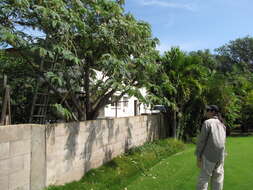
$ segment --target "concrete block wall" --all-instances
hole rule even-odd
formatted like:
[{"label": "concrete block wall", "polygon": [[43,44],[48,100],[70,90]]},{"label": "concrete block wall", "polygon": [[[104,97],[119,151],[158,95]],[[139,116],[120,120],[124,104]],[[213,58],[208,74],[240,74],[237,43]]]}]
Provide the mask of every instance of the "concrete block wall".
[{"label": "concrete block wall", "polygon": [[89,121],[77,123],[67,123],[48,125],[46,131],[46,157],[47,173],[46,186],[54,184],[58,185],[75,180],[79,180],[85,173],[92,168],[95,168],[109,161],[113,158],[123,153],[133,147],[139,146],[148,141],[151,141],[159,137],[159,130],[161,123],[160,115],[151,115],[147,116],[142,116],[122,118],[103,120]]},{"label": "concrete block wall", "polygon": [[16,190],[18,189],[23,190],[30,190],[30,179],[31,145],[31,126],[29,125],[21,126],[23,125],[1,126],[0,129],[0,190]]},{"label": "concrete block wall", "polygon": [[88,121],[76,123],[65,123],[45,125],[28,125],[6,126],[0,126],[0,190],[40,190],[44,187],[50,185],[58,185],[80,179],[89,169],[98,167],[131,148],[142,145],[146,142],[159,138],[163,127],[161,115],[149,115],[147,116],[142,116],[101,120]]}]

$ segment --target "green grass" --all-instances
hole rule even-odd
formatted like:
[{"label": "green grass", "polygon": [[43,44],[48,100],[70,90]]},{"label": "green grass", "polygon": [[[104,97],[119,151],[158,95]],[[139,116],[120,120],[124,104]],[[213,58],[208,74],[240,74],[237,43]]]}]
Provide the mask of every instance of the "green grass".
[{"label": "green grass", "polygon": [[227,144],[228,148],[228,156],[225,165],[225,180],[224,189],[227,190],[248,190],[253,189],[253,147],[252,149],[253,142],[253,138],[252,136],[250,137],[241,137],[233,138],[229,139]]},{"label": "green grass", "polygon": [[145,176],[149,174],[149,169],[164,159],[171,155],[181,151],[185,149],[186,147],[182,142],[171,139],[164,139],[152,143],[148,143],[141,147],[130,150],[127,154],[120,156],[109,162],[103,166],[97,169],[92,170],[87,173],[81,181],[75,182],[70,183],[63,186],[52,186],[47,188],[47,190],[122,190],[128,185],[136,180],[140,176]]},{"label": "green grass", "polygon": [[[192,146],[181,154],[179,154],[169,157],[153,167],[150,171],[148,176],[142,176],[137,179],[129,185],[127,186],[126,190],[186,190],[195,189],[197,178],[199,171],[195,165],[195,159],[193,155],[194,147]],[[236,138],[228,138],[227,143],[227,149],[228,155],[225,161],[225,175],[224,190],[236,190],[240,189],[245,190],[253,189],[253,153],[252,149],[253,137],[238,137]]]}]

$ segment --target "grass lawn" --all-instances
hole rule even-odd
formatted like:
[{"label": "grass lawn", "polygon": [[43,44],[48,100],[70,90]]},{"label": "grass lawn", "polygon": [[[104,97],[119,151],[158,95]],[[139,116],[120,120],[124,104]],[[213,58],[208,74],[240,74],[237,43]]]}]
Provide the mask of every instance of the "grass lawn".
[{"label": "grass lawn", "polygon": [[[194,150],[194,146],[190,145],[187,150],[183,152],[167,158],[163,160],[156,165],[149,171],[148,176],[141,176],[125,188],[125,190],[194,190],[197,178],[199,171],[195,165],[195,158],[193,154]],[[234,138],[227,138],[227,149],[228,155],[225,161],[225,175],[224,190],[248,190],[253,189],[253,150],[252,152],[253,137],[238,137]]]}]

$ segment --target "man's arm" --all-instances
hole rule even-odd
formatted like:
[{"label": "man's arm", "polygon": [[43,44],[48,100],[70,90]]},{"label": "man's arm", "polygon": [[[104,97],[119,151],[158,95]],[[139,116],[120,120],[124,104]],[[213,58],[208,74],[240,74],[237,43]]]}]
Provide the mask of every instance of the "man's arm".
[{"label": "man's arm", "polygon": [[198,160],[201,160],[201,157],[204,151],[204,149],[206,145],[209,132],[209,130],[207,122],[205,121],[202,126],[200,135],[199,135],[196,148],[195,154]]}]

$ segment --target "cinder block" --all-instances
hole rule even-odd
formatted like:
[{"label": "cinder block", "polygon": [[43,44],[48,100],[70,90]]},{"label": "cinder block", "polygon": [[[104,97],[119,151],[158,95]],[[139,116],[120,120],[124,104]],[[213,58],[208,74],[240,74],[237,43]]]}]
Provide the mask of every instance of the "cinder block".
[{"label": "cinder block", "polygon": [[68,139],[68,137],[66,136],[59,136],[55,138],[55,144],[53,145],[55,150],[63,151],[65,149],[70,148],[70,149],[74,146],[75,146],[76,141],[75,141],[74,137],[73,139]]},{"label": "cinder block", "polygon": [[144,130],[146,130],[147,125],[146,121],[144,122],[142,122],[140,127]]},{"label": "cinder block", "polygon": [[72,135],[76,136],[79,133],[80,129],[80,123],[78,122],[73,122],[71,123],[63,123],[55,125],[55,133],[56,137],[61,136],[67,136]]},{"label": "cinder block", "polygon": [[9,158],[10,150],[10,143],[8,142],[4,143],[0,143],[0,160],[3,159]]},{"label": "cinder block", "polygon": [[147,117],[147,115],[143,115],[142,118],[142,122],[146,123],[148,115]]},{"label": "cinder block", "polygon": [[29,139],[31,138],[31,125],[12,125],[10,126],[1,126],[0,129],[0,142],[4,142],[13,141]]},{"label": "cinder block", "polygon": [[56,174],[54,170],[47,169],[46,184],[46,186],[52,185],[56,184]]},{"label": "cinder block", "polygon": [[48,155],[52,154],[56,151],[55,146],[51,145],[50,146],[50,142],[49,144],[47,140],[46,149],[46,151]]},{"label": "cinder block", "polygon": [[99,142],[99,140],[93,139],[88,139],[86,143],[84,145],[84,152],[91,152],[93,153],[97,151],[103,147],[104,145]]},{"label": "cinder block", "polygon": [[91,121],[86,121],[85,124],[87,128],[87,132],[89,132],[94,129],[98,128],[99,121],[93,120],[89,120]]},{"label": "cinder block", "polygon": [[27,154],[31,152],[31,140],[22,140],[20,141],[16,141],[10,142],[10,154],[11,156],[15,156]]},{"label": "cinder block", "polygon": [[145,122],[146,124],[148,117],[149,116],[143,116],[143,122]]},{"label": "cinder block", "polygon": [[105,120],[100,120],[100,124],[103,129],[107,128],[109,124],[109,120],[103,119]]},{"label": "cinder block", "polygon": [[112,152],[112,158],[113,158],[123,153],[124,153],[125,149],[124,144],[120,143],[117,143],[113,145]]},{"label": "cinder block", "polygon": [[27,184],[13,189],[9,189],[12,190],[30,190],[30,188],[29,184]]},{"label": "cinder block", "polygon": [[99,149],[103,147],[107,144],[108,140],[108,137],[107,139],[102,137],[104,136],[102,134],[98,136],[97,137],[95,141],[95,145],[96,149]]},{"label": "cinder block", "polygon": [[[24,140],[27,139],[31,139],[31,127],[33,126],[29,125],[23,125],[21,128],[18,124],[16,127],[17,127],[19,131],[18,132],[19,135],[17,136],[21,137],[19,138]],[[13,127],[15,127],[14,125]]]},{"label": "cinder block", "polygon": [[113,139],[115,140],[111,142],[114,142],[110,144],[115,144],[124,142],[126,137],[127,137],[126,133],[124,136],[124,134],[120,134],[120,135]]},{"label": "cinder block", "polygon": [[97,151],[93,151],[91,155],[91,159],[94,160],[101,160],[105,157],[105,153],[103,149],[98,149]]},{"label": "cinder block", "polygon": [[68,130],[67,132],[67,128],[66,128],[64,123],[61,123],[53,125],[55,126],[55,136],[65,136],[66,135],[67,137]]},{"label": "cinder block", "polygon": [[119,143],[115,143],[113,146],[113,150],[119,150],[124,148],[124,146],[122,142],[117,142]]},{"label": "cinder block", "polygon": [[138,136],[142,135],[146,133],[146,130],[142,128],[139,128],[135,130],[135,134]]},{"label": "cinder block", "polygon": [[9,185],[8,184],[9,179],[7,175],[3,176],[0,175],[0,184],[1,190],[9,190],[9,186],[8,188]]},{"label": "cinder block", "polygon": [[129,119],[127,118],[120,118],[113,120],[115,121],[114,124],[116,126],[120,128],[121,128],[127,125],[129,121]]},{"label": "cinder block", "polygon": [[54,127],[58,124],[49,124],[51,125],[46,125],[45,132],[47,144],[53,145],[55,142],[55,128],[57,127]]},{"label": "cinder block", "polygon": [[[18,157],[14,157],[10,159],[10,173],[14,173],[19,171],[24,170],[24,156],[16,156]],[[29,167],[28,169],[30,169]]]},{"label": "cinder block", "polygon": [[124,153],[125,153],[124,150],[125,149],[121,149],[113,151],[112,155],[112,159]]},{"label": "cinder block", "polygon": [[59,175],[57,179],[56,179],[54,184],[57,185],[59,185],[67,183],[74,181],[80,180],[83,176],[85,171],[84,166],[84,164],[78,166],[74,168],[73,168],[69,171],[65,173],[63,174],[65,175]]},{"label": "cinder block", "polygon": [[87,140],[89,136],[89,133],[81,131],[78,135],[77,138],[77,143],[81,145],[85,144],[85,143]]},{"label": "cinder block", "polygon": [[89,130],[89,129],[86,122],[81,122],[79,123],[80,127],[80,132],[88,132]]},{"label": "cinder block", "polygon": [[19,188],[21,188],[27,184],[29,184],[30,175],[30,171],[28,170],[23,170],[12,174],[10,174],[9,179],[9,189],[11,190]]},{"label": "cinder block", "polygon": [[61,162],[65,159],[64,156],[65,153],[62,151],[57,151],[53,153],[51,153],[46,155],[46,159],[47,163],[48,164],[52,163],[57,164]]},{"label": "cinder block", "polygon": [[90,168],[97,168],[103,164],[104,163],[103,160],[99,159],[97,160],[92,160],[90,164]]},{"label": "cinder block", "polygon": [[85,160],[82,156],[82,155],[79,154],[78,156],[77,154],[73,161],[72,164],[73,162],[73,168],[76,167],[83,165],[84,165]]},{"label": "cinder block", "polygon": [[28,154],[23,156],[24,162],[24,170],[30,170],[31,162],[31,154]]},{"label": "cinder block", "polygon": [[10,170],[10,159],[3,159],[5,160],[0,160],[0,176],[3,176],[8,175],[8,174]]}]

